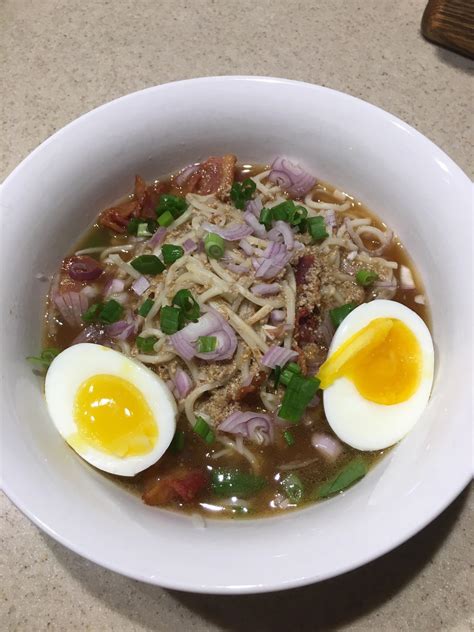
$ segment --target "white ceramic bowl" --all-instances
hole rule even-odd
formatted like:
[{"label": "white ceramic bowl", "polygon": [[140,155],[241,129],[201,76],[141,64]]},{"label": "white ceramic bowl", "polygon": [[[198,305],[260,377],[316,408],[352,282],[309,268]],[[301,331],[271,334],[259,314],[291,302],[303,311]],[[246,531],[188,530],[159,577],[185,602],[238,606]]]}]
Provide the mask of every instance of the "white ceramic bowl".
[{"label": "white ceramic bowl", "polygon": [[[4,489],[14,503],[51,536],[83,556],[127,576],[173,588],[201,592],[232,593],[267,591],[315,582],[355,568],[392,549],[427,524],[454,499],[471,478],[470,401],[472,277],[469,273],[471,183],[464,173],[436,146],[398,119],[362,101],[322,87],[276,79],[251,77],[218,77],[173,83],[135,93],[100,107],[62,129],[31,154],[7,179],[1,188],[3,285],[1,342],[4,377],[2,454]],[[437,373],[430,405],[412,433],[360,483],[341,496],[286,516],[262,520],[229,522],[209,521],[206,528],[197,528],[190,518],[149,507],[84,464],[65,444],[48,419],[40,380],[33,375],[24,357],[39,350],[45,284],[34,278],[38,272],[50,274],[101,208],[130,191],[135,172],[150,179],[207,156],[231,151],[246,161],[266,162],[279,153],[299,160],[316,175],[356,195],[397,231],[422,273],[432,310],[434,339],[437,351]]]}]

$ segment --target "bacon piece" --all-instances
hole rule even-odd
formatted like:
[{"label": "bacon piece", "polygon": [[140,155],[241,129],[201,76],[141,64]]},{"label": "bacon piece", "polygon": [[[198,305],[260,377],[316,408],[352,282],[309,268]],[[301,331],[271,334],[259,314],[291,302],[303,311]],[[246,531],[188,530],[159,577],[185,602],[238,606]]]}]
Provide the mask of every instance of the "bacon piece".
[{"label": "bacon piece", "polygon": [[314,312],[310,312],[308,308],[304,307],[299,309],[296,316],[295,337],[300,347],[302,343],[315,342],[316,338],[316,333],[319,322],[319,316]]},{"label": "bacon piece", "polygon": [[221,157],[210,157],[204,162],[200,164],[196,171],[192,173],[182,186],[182,190],[184,194],[191,192],[201,195],[206,195],[215,194],[222,199],[226,197],[229,193],[234,180],[234,172],[236,161],[236,157],[230,153]]},{"label": "bacon piece", "polygon": [[252,395],[256,394],[266,379],[267,375],[265,371],[260,371],[253,376],[252,381],[248,385],[240,387],[237,392],[235,396],[235,400],[240,401],[245,399]]},{"label": "bacon piece", "polygon": [[142,498],[147,505],[166,505],[175,502],[181,502],[185,503],[193,501],[205,488],[210,480],[207,473],[198,469],[189,471],[178,470],[161,478],[150,485],[147,490],[143,493]]},{"label": "bacon piece", "polygon": [[299,260],[296,266],[295,274],[295,278],[298,285],[301,285],[305,283],[307,273],[314,263],[314,255],[303,255]]},{"label": "bacon piece", "polygon": [[134,200],[128,200],[118,205],[107,209],[102,212],[99,218],[99,223],[103,226],[112,230],[118,233],[126,233],[126,228],[130,219],[138,214],[140,209],[140,205],[138,201]]}]

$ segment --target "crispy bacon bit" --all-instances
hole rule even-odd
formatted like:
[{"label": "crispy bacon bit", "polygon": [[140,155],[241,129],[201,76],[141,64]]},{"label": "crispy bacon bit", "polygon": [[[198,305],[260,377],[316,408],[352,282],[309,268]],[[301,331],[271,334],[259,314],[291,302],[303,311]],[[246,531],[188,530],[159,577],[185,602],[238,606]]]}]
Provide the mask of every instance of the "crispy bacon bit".
[{"label": "crispy bacon bit", "polygon": [[265,381],[267,377],[267,373],[264,371],[260,371],[253,376],[252,381],[248,385],[240,387],[237,392],[235,396],[235,401],[240,401],[245,399],[252,395],[256,394],[257,392]]},{"label": "crispy bacon bit", "polygon": [[117,205],[107,209],[102,212],[99,219],[99,223],[103,226],[119,233],[125,233],[128,223],[132,217],[138,217],[145,220],[150,219],[156,219],[156,209],[160,195],[168,190],[169,186],[165,183],[157,183],[147,186],[145,181],[138,175],[136,174],[133,199],[129,199]]},{"label": "crispy bacon bit", "polygon": [[234,180],[234,172],[236,161],[236,157],[230,153],[221,157],[210,157],[197,168],[189,177],[182,187],[183,194],[191,192],[201,195],[206,195],[215,194],[222,199],[226,197],[229,193]]},{"label": "crispy bacon bit", "polygon": [[315,312],[311,312],[305,307],[299,309],[296,316],[295,337],[299,346],[303,343],[313,342],[315,341],[316,331],[318,327],[319,319]]},{"label": "crispy bacon bit", "polygon": [[295,278],[298,285],[301,285],[305,283],[307,273],[314,263],[314,255],[303,255],[299,260],[296,267],[295,274]]},{"label": "crispy bacon bit", "polygon": [[209,478],[207,473],[199,469],[188,471],[180,469],[157,480],[143,493],[142,497],[145,503],[149,505],[166,505],[175,502],[181,502],[185,503],[193,501],[205,488],[208,484]]}]

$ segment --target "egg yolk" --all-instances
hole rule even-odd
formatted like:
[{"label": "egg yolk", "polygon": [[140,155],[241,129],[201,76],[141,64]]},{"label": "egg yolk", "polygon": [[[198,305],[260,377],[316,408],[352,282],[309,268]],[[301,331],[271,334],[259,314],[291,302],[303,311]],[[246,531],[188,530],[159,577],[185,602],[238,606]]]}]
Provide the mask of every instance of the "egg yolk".
[{"label": "egg yolk", "polygon": [[415,392],[420,384],[422,369],[422,356],[420,346],[416,337],[410,329],[399,319],[379,318],[374,320],[347,340],[323,364],[317,376],[321,381],[321,389],[327,388],[337,379],[344,376],[352,382],[363,397],[378,404],[391,405],[407,401]]},{"label": "egg yolk", "polygon": [[137,456],[149,453],[155,445],[158,434],[158,428],[151,410],[141,391],[127,380],[115,375],[99,374],[86,379],[78,388],[74,403],[74,417],[78,431],[77,436],[67,440],[72,444],[85,443],[106,453],[121,457]]}]

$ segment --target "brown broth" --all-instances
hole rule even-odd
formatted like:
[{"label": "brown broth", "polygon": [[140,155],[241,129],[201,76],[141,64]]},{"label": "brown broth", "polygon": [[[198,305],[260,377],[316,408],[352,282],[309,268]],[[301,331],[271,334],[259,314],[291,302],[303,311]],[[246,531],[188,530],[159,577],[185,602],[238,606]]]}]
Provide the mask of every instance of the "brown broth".
[{"label": "brown broth", "polygon": [[[298,508],[313,501],[312,494],[322,484],[343,468],[355,455],[362,454],[368,467],[372,467],[388,450],[362,453],[346,445],[343,454],[332,464],[319,457],[311,444],[311,436],[316,430],[333,434],[325,418],[321,404],[311,412],[313,422],[312,426],[298,424],[291,428],[296,442],[289,447],[280,437],[272,446],[256,448],[252,445],[252,451],[260,457],[261,465],[259,473],[266,481],[266,487],[249,501],[249,507],[243,506],[223,509],[222,501],[208,492],[196,502],[171,504],[167,508],[201,513],[207,516],[232,518],[274,515],[283,511],[270,505],[275,494],[282,492],[281,480],[290,473],[279,468],[292,463],[312,461],[307,465],[294,469],[308,492],[303,502],[298,503]],[[248,460],[236,453],[223,459],[215,460],[212,455],[224,448],[221,444],[209,446],[193,432],[185,416],[181,414],[176,427],[185,433],[185,448],[181,453],[175,454],[168,450],[158,463],[131,479],[105,474],[109,478],[120,483],[133,492],[141,494],[147,482],[154,476],[161,477],[178,466],[187,469],[222,466],[235,467],[250,472]],[[429,325],[428,306],[414,302],[416,294],[423,294],[423,288],[414,266],[403,246],[397,238],[384,253],[384,258],[395,261],[411,270],[417,286],[416,290],[398,290],[394,299],[414,310]],[[117,236],[95,223],[76,246],[73,251],[92,247],[116,245],[127,241],[127,236]],[[55,332],[45,330],[45,346],[63,349],[70,345],[79,330],[61,324]],[[334,193],[336,188],[326,183],[319,182],[313,199],[323,202],[340,203]],[[383,228],[385,224],[360,202],[353,198],[350,212],[373,220],[373,224]],[[244,165],[236,172],[236,181],[260,173],[265,167],[258,165]]]}]

